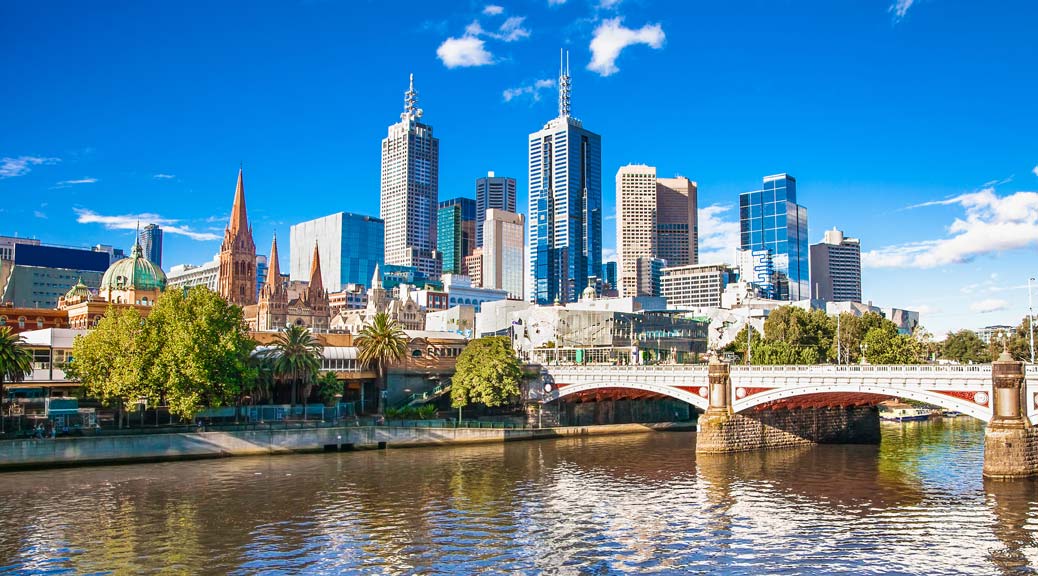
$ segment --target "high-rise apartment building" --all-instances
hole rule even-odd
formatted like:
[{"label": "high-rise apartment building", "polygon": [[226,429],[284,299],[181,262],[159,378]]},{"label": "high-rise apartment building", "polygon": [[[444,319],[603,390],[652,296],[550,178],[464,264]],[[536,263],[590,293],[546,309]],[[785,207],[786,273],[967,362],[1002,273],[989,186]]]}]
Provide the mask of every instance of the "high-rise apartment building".
[{"label": "high-rise apartment building", "polygon": [[570,79],[568,65],[560,63],[559,92],[559,115],[529,136],[529,233],[528,242],[530,258],[528,299],[536,303],[573,302],[601,271],[602,200],[601,195],[601,136],[584,128],[581,121],[570,115]]},{"label": "high-rise apartment building", "polygon": [[380,216],[385,221],[384,260],[387,264],[413,267],[433,280],[437,279],[442,271],[437,248],[438,175],[439,141],[433,135],[433,128],[420,121],[424,112],[417,107],[417,96],[411,75],[410,87],[405,94],[404,109],[399,122],[388,127],[387,137],[382,140],[381,163],[381,193]]},{"label": "high-rise apartment building", "polygon": [[496,177],[494,171],[489,171],[487,176],[476,179],[476,210],[475,219],[477,223],[476,230],[476,247],[483,247],[482,224],[486,219],[486,210],[495,209],[516,213],[516,179],[508,177]]},{"label": "high-rise apartment building", "polygon": [[385,225],[381,219],[369,216],[343,212],[333,214],[291,226],[290,233],[290,253],[289,274],[292,281],[308,281],[311,275],[313,264],[312,248],[317,245],[320,253],[322,284],[331,292],[338,292],[349,284],[367,284],[373,276],[376,266],[382,263],[384,252]]},{"label": "high-rise apartment building", "polygon": [[822,242],[810,246],[810,275],[814,292],[814,298],[824,301],[841,301],[862,302],[860,243],[858,239],[845,237],[843,232],[835,228],[826,231]]},{"label": "high-rise apartment building", "polygon": [[512,299],[522,299],[524,295],[524,275],[523,271],[524,249],[524,217],[519,214],[490,208],[486,213],[486,219],[483,223],[483,260],[482,287],[487,288],[506,290]]},{"label": "high-rise apartment building", "polygon": [[162,228],[155,224],[151,223],[145,226],[140,232],[140,242],[143,252],[144,257],[160,267],[162,266],[163,234]]},{"label": "high-rise apartment building", "polygon": [[437,239],[438,251],[442,260],[442,273],[464,274],[464,258],[470,255],[475,248],[476,237],[479,224],[476,219],[476,202],[469,198],[460,197],[440,202],[437,219]]},{"label": "high-rise apartment building", "polygon": [[697,185],[685,177],[657,178],[655,166],[629,165],[620,168],[616,174],[617,252],[619,263],[619,292],[623,297],[642,296],[660,296],[659,291],[651,292],[658,283],[651,281],[652,261],[663,260],[667,266],[682,266],[697,263],[696,228]]},{"label": "high-rise apartment building", "polygon": [[662,272],[661,285],[662,296],[667,299],[667,306],[671,309],[689,309],[701,307],[720,307],[722,294],[729,283],[735,281],[737,274],[730,266],[719,264],[691,265],[663,268]]},{"label": "high-rise apartment building", "polygon": [[807,209],[797,203],[795,178],[784,173],[764,177],[761,189],[740,194],[740,217],[741,249],[755,251],[769,250],[774,273],[773,299],[796,301],[810,297],[809,279],[808,232]]}]

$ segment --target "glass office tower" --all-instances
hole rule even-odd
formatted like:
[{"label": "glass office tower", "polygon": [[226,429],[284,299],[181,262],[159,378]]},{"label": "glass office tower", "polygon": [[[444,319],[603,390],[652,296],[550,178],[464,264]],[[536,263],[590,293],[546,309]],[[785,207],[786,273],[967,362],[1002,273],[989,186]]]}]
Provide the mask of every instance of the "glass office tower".
[{"label": "glass office tower", "polygon": [[321,262],[322,282],[329,292],[339,292],[348,284],[369,285],[376,266],[383,263],[385,225],[383,220],[370,216],[341,212],[291,226],[290,233],[290,279],[296,281],[309,281],[313,247],[317,244]]},{"label": "glass office tower", "polygon": [[796,179],[785,173],[764,177],[761,189],[742,193],[740,197],[740,217],[741,249],[755,251],[766,250],[770,252],[774,269],[773,298],[777,300],[797,301],[810,298],[807,210],[796,202]]},{"label": "glass office tower", "polygon": [[442,273],[459,274],[465,273],[463,262],[465,257],[470,256],[475,248],[476,232],[480,224],[476,220],[476,201],[470,198],[459,197],[439,202],[437,217],[437,244],[442,260]]},{"label": "glass office tower", "polygon": [[538,304],[545,304],[573,302],[601,271],[602,233],[601,162],[601,137],[583,127],[581,121],[570,116],[570,79],[567,65],[560,70],[559,85],[559,115],[529,137],[529,231],[528,244],[530,256],[528,299]]}]

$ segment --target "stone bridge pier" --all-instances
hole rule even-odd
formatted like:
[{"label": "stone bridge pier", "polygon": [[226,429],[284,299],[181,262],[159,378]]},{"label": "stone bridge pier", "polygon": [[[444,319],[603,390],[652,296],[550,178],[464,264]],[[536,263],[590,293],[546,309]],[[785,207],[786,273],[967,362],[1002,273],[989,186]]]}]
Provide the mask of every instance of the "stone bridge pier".
[{"label": "stone bridge pier", "polygon": [[1027,417],[1027,405],[1024,363],[1013,360],[1007,352],[1003,353],[992,366],[993,408],[992,420],[986,425],[983,474],[986,479],[1015,479],[1038,475],[1038,431]]},{"label": "stone bridge pier", "polygon": [[880,439],[878,408],[874,406],[823,406],[792,409],[753,409],[739,413],[733,412],[730,365],[714,360],[708,366],[709,407],[699,419],[699,430],[696,441],[696,453],[722,453],[812,445],[820,443],[878,443]]}]

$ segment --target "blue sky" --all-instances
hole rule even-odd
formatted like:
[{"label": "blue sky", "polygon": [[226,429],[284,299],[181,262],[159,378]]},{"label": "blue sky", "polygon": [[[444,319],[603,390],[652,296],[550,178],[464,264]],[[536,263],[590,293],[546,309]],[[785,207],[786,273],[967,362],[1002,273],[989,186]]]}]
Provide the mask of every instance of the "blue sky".
[{"label": "blue sky", "polygon": [[[378,214],[380,140],[400,113],[408,74],[413,72],[426,118],[441,141],[440,198],[472,194],[474,179],[490,170],[519,179],[519,206],[526,205],[526,137],[556,113],[554,85],[559,47],[571,50],[574,115],[602,135],[606,214],[614,213],[613,174],[624,163],[646,163],[699,182],[703,260],[716,260],[732,253],[738,192],[754,188],[765,175],[784,171],[797,176],[799,200],[808,208],[811,242],[835,225],[863,241],[865,298],[879,305],[918,308],[931,331],[1016,322],[1027,312],[1027,276],[1038,274],[1038,115],[1037,37],[1038,5],[1032,2],[979,3],[947,0],[665,2],[657,0],[604,0],[456,2],[4,2],[0,13],[0,231],[68,245],[131,244],[135,217],[163,221],[167,231],[164,264],[201,263],[217,252],[239,163],[244,161],[248,204],[258,246],[265,252],[273,231],[338,210]],[[606,220],[604,246],[615,245],[614,220]]]}]

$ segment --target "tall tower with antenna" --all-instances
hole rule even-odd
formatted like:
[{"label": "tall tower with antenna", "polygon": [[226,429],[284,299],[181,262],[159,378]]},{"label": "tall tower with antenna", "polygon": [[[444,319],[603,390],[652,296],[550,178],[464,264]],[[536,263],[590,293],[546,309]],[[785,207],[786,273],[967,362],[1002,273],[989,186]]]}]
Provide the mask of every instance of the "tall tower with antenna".
[{"label": "tall tower with antenna", "polygon": [[529,199],[528,244],[530,256],[526,299],[539,304],[565,303],[574,301],[588,285],[598,288],[598,278],[601,269],[602,231],[601,158],[601,136],[583,127],[582,122],[571,115],[571,82],[568,53],[562,50],[560,56],[558,116],[528,137]]},{"label": "tall tower with antenna", "polygon": [[439,279],[442,262],[437,251],[438,170],[439,140],[433,136],[433,127],[422,122],[423,111],[418,106],[418,93],[414,87],[414,79],[411,73],[408,88],[404,95],[404,109],[398,122],[388,127],[387,137],[382,140],[381,169],[381,192],[380,215],[385,222],[385,237],[384,260],[386,264],[413,267],[433,280]]}]

